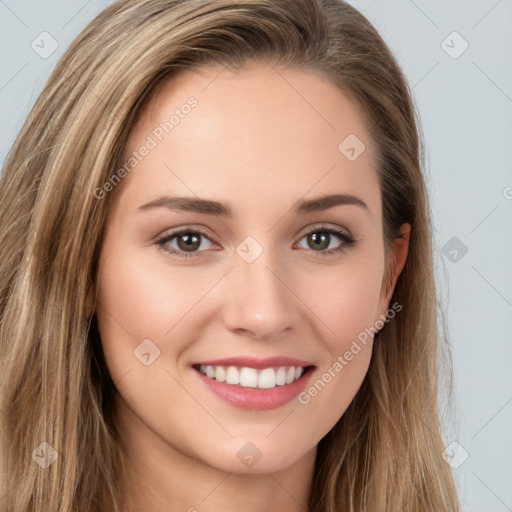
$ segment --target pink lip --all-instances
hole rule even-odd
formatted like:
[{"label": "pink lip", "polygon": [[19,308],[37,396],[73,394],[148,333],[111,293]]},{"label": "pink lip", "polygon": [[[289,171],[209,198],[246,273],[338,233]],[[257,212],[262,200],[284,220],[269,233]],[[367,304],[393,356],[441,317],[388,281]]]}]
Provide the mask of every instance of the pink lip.
[{"label": "pink lip", "polygon": [[199,365],[212,366],[226,366],[249,367],[257,369],[272,367],[289,366],[300,367],[313,366],[313,363],[308,361],[287,357],[274,357],[261,359],[245,356],[241,357],[234,357],[223,359],[204,361],[193,363],[193,366]]},{"label": "pink lip", "polygon": [[[299,379],[288,385],[277,386],[269,389],[247,388],[237,385],[233,385],[223,382],[219,382],[202,374],[196,369],[194,371],[208,389],[216,395],[217,397],[231,405],[241,409],[260,411],[274,409],[282,406],[292,400],[304,390],[308,383],[315,368],[310,367]],[[280,364],[276,366],[287,366]],[[220,363],[215,365],[223,366]]]}]

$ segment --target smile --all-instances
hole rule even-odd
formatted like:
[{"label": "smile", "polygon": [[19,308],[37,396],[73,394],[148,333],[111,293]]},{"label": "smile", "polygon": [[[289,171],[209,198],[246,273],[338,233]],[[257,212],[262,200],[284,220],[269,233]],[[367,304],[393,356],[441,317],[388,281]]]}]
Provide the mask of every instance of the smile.
[{"label": "smile", "polygon": [[191,364],[191,369],[208,391],[223,402],[237,408],[256,411],[268,410],[278,408],[293,400],[301,393],[313,377],[316,366],[312,361],[288,356],[277,356],[262,358],[245,355],[238,355],[225,358],[197,361]]},{"label": "smile", "polygon": [[277,386],[284,386],[289,385],[298,380],[305,372],[310,367],[290,366],[270,367],[259,369],[248,367],[225,366],[197,365],[193,367],[207,377],[222,383],[233,385],[237,385],[244,388],[250,388],[271,389]]}]

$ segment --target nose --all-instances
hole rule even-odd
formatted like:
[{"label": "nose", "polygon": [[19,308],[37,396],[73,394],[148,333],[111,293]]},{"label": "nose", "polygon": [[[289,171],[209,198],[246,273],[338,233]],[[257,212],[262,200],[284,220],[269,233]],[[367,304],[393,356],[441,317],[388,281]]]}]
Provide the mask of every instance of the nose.
[{"label": "nose", "polygon": [[290,275],[277,265],[275,261],[267,256],[266,250],[254,262],[248,263],[236,255],[234,265],[225,284],[227,298],[224,304],[223,315],[223,322],[228,329],[239,334],[246,334],[259,340],[268,339],[276,339],[281,335],[297,326],[297,322],[300,317],[298,309],[300,303],[289,285]]}]

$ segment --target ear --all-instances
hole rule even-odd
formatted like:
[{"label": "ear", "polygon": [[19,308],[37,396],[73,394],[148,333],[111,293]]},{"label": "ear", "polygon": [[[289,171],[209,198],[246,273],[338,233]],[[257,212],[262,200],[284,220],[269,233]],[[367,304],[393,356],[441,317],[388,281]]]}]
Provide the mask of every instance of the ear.
[{"label": "ear", "polygon": [[383,279],[381,290],[381,313],[385,314],[389,308],[389,304],[396,285],[397,280],[405,265],[408,253],[411,228],[411,224],[405,223],[399,227],[399,235],[393,242],[392,253],[390,256],[390,260]]}]

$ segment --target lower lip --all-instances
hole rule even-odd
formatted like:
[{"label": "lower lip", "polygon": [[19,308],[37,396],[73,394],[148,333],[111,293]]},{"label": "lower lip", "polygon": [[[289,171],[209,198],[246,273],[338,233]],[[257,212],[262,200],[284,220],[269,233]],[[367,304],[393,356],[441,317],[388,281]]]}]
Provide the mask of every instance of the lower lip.
[{"label": "lower lip", "polygon": [[207,387],[211,391],[218,397],[229,404],[238,408],[250,410],[268,410],[280,407],[292,400],[304,390],[313,372],[314,368],[310,367],[299,379],[288,385],[277,386],[269,389],[251,388],[242,387],[238,385],[233,385],[217,381],[202,374],[198,370],[192,369]]}]

